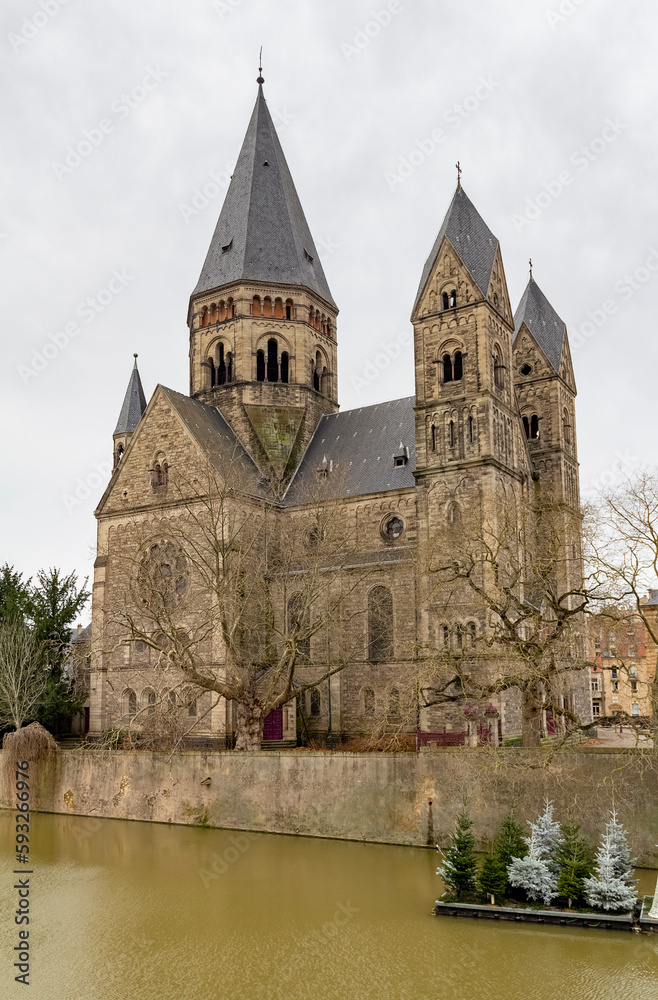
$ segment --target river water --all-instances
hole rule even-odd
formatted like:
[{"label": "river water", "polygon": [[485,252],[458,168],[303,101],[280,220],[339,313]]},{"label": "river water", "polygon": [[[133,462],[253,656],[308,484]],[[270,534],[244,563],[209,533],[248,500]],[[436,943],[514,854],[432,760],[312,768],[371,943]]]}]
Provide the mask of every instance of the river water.
[{"label": "river water", "polygon": [[[431,916],[431,905],[441,889],[435,873],[437,852],[400,847],[153,824],[34,814],[30,938],[32,953],[30,990],[14,982],[12,947],[18,943],[13,917],[17,892],[13,889],[12,814],[0,811],[1,872],[0,1000],[29,996],[34,1000],[271,1000],[475,1000],[658,1000],[658,936],[480,922]],[[655,873],[644,872],[640,889],[653,892]]]}]

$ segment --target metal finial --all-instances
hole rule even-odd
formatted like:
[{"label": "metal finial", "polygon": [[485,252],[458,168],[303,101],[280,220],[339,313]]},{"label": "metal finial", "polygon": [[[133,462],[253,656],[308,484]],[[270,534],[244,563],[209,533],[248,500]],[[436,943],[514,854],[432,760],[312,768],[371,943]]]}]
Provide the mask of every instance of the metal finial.
[{"label": "metal finial", "polygon": [[262,46],[261,46],[259,58],[259,75],[257,79],[257,83],[261,85],[264,83],[264,79],[262,75]]},{"label": "metal finial", "polygon": [[532,258],[529,258],[529,276],[532,281],[533,276],[532,267],[533,269]]},{"label": "metal finial", "polygon": [[461,189],[461,179],[462,169],[460,165],[460,161],[458,161],[456,165],[458,178],[458,189]]},{"label": "metal finial", "polygon": [[134,366],[136,369],[137,365],[137,362],[138,354],[134,352],[133,356],[135,360],[134,362]]}]

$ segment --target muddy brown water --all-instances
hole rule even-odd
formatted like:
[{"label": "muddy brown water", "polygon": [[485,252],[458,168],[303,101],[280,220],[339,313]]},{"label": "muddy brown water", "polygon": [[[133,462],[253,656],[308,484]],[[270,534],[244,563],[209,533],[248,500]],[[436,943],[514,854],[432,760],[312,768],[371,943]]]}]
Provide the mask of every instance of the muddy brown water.
[{"label": "muddy brown water", "polygon": [[[432,903],[441,890],[436,874],[437,852],[402,847],[43,814],[34,814],[30,938],[32,957],[29,991],[13,981],[16,891],[13,887],[13,816],[0,811],[1,872],[0,998],[30,997],[34,1000],[253,1000],[435,1000],[472,1000],[483,996],[491,1000],[658,1000],[658,938],[621,932],[481,922],[430,916]],[[641,892],[653,892],[656,872],[639,871]]]}]

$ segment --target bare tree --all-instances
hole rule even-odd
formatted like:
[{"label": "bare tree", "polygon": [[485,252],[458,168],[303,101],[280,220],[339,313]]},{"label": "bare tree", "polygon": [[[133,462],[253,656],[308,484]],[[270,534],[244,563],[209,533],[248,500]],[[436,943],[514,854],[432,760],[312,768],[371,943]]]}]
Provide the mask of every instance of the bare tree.
[{"label": "bare tree", "polygon": [[20,729],[33,712],[46,690],[48,675],[45,666],[45,659],[43,643],[39,641],[32,630],[19,617],[12,617],[0,622],[0,721],[3,725],[12,724],[16,730]]},{"label": "bare tree", "polygon": [[[620,485],[600,494],[596,502],[598,533],[592,548],[592,562],[610,594],[610,605],[618,609],[625,609],[626,620],[639,619],[643,624],[654,653],[658,653],[658,609],[647,603],[646,592],[658,580],[658,474],[645,468],[624,479]],[[654,729],[654,747],[656,743],[655,727],[658,723],[658,661],[653,666],[650,677],[650,696]],[[613,617],[620,618],[620,612],[612,612]]]},{"label": "bare tree", "polygon": [[351,557],[350,530],[339,502],[324,492],[320,478],[317,490],[298,511],[284,511],[279,500],[255,497],[245,480],[241,461],[235,456],[219,470],[209,461],[170,478],[169,491],[177,496],[171,515],[156,522],[135,522],[125,529],[120,549],[110,556],[105,645],[109,648],[142,643],[154,650],[158,668],[196,696],[207,691],[234,703],[237,750],[259,749],[266,716],[343,669],[350,661],[360,631],[351,626],[363,613],[359,591],[368,572],[346,568],[356,561]]},{"label": "bare tree", "polygon": [[419,648],[419,683],[421,707],[462,703],[469,698],[482,699],[516,688],[520,693],[522,708],[522,745],[539,746],[542,733],[542,713],[548,710],[571,726],[590,721],[575,709],[570,678],[589,667],[583,635],[584,615],[601,594],[599,580],[583,578],[581,545],[582,513],[540,492],[533,483],[523,493],[501,488],[491,500],[473,496],[432,538],[424,558],[430,626],[426,643]]}]

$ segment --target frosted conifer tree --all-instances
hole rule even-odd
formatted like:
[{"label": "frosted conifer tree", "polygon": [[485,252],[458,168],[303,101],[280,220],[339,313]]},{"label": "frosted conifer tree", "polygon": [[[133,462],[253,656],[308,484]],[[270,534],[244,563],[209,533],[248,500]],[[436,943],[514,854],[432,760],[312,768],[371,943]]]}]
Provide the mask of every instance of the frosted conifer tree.
[{"label": "frosted conifer tree", "polygon": [[546,906],[558,895],[557,884],[557,878],[548,861],[540,852],[533,823],[533,831],[531,837],[526,839],[529,849],[527,856],[523,858],[513,858],[508,868],[508,881],[514,887],[523,889],[530,901],[542,901]]},{"label": "frosted conifer tree", "polygon": [[610,853],[612,860],[614,873],[616,877],[627,883],[631,883],[636,859],[632,858],[625,831],[623,827],[617,820],[615,808],[611,812],[611,820],[606,826],[606,833],[610,838]]},{"label": "frosted conifer tree", "polygon": [[629,879],[622,879],[616,874],[619,857],[618,843],[615,839],[616,835],[610,832],[613,823],[608,824],[596,857],[596,876],[584,880],[586,902],[591,906],[608,911],[628,910],[633,907],[636,899],[635,891],[628,883]]},{"label": "frosted conifer tree", "polygon": [[[563,839],[559,823],[553,820],[553,803],[546,798],[545,810],[535,823],[531,824],[532,836],[535,842],[538,857],[547,862],[550,870],[557,873],[558,865],[557,858],[558,848]],[[526,842],[530,845],[531,838],[526,838]]]}]

